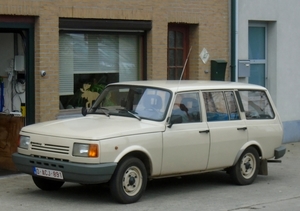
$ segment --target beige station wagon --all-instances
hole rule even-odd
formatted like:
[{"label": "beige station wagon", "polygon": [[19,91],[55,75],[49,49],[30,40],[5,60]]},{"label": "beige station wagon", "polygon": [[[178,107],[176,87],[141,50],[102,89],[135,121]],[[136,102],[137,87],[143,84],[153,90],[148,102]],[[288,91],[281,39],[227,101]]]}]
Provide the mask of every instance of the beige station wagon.
[{"label": "beige station wagon", "polygon": [[243,185],[251,184],[259,174],[267,175],[267,161],[274,161],[284,155],[286,148],[282,145],[283,131],[282,124],[278,113],[266,88],[254,85],[230,82],[206,81],[142,81],[117,83],[108,85],[90,109],[82,109],[83,117],[50,121],[27,126],[21,129],[18,152],[13,155],[13,161],[20,171],[31,175],[36,186],[43,190],[57,190],[66,182],[73,182],[83,184],[91,184],[108,183],[113,197],[120,203],[132,203],[138,201],[144,192],[148,180],[162,178],[225,170],[229,173],[236,184]]}]

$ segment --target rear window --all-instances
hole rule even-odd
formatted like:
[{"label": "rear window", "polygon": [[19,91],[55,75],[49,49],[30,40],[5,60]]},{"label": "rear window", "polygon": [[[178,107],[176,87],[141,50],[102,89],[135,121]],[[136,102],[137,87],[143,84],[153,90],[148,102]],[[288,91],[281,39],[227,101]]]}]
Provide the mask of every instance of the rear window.
[{"label": "rear window", "polygon": [[214,91],[210,92],[203,92],[203,96],[205,103],[206,112],[207,120],[208,122],[215,121],[223,121],[236,120],[240,120],[240,116],[239,111],[236,100],[235,95],[233,91]]},{"label": "rear window", "polygon": [[263,91],[251,90],[253,91],[239,91],[243,106],[245,111],[246,117],[246,119],[272,119],[275,117],[274,112],[271,106],[268,98],[265,92]]}]

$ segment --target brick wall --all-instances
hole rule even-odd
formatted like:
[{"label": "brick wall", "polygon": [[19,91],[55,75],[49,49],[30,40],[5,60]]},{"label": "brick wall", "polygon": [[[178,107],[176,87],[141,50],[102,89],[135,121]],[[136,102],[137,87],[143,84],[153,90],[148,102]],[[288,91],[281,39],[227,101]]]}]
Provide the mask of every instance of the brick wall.
[{"label": "brick wall", "polygon": [[[207,49],[210,55],[210,59],[223,59],[229,62],[229,1],[221,0],[113,0],[30,0],[2,0],[0,3],[0,15],[23,15],[36,17],[35,30],[35,83],[36,91],[35,95],[36,103],[35,110],[36,122],[44,121],[54,119],[59,112],[59,96],[58,92],[59,66],[58,50],[59,30],[58,26],[60,17],[69,18],[123,19],[124,20],[152,20],[152,30],[148,33],[147,64],[147,74],[148,79],[166,79],[167,75],[166,69],[167,65],[167,31],[168,23],[185,23],[192,24],[190,28],[190,43],[192,50],[189,60],[190,79],[201,79],[210,80],[210,73],[206,74],[204,70],[210,70],[210,62],[204,64],[198,56],[203,48]],[[40,74],[41,69],[47,71],[47,75],[41,79]],[[229,68],[227,68],[226,75],[226,79],[229,80]]]}]

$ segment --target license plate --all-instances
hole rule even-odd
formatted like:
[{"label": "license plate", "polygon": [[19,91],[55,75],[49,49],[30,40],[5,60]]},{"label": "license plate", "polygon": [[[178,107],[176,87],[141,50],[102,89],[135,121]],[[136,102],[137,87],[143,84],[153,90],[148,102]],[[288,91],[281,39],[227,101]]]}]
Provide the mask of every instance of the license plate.
[{"label": "license plate", "polygon": [[47,169],[35,167],[33,169],[34,176],[35,175],[46,177],[58,179],[63,179],[63,175],[61,171],[59,171]]}]

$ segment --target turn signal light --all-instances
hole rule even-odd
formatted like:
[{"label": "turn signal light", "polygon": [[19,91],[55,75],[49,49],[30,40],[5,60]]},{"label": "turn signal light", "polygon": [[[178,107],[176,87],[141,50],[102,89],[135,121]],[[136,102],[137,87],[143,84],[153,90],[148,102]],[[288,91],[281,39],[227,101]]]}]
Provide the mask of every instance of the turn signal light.
[{"label": "turn signal light", "polygon": [[90,144],[89,149],[88,157],[98,157],[98,145],[94,144]]},{"label": "turn signal light", "polygon": [[73,156],[84,157],[89,157],[94,158],[99,156],[98,147],[98,145],[96,144],[88,144],[78,143],[74,143],[73,150]]}]

